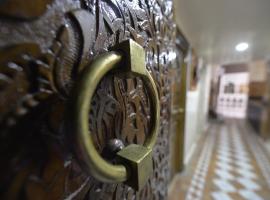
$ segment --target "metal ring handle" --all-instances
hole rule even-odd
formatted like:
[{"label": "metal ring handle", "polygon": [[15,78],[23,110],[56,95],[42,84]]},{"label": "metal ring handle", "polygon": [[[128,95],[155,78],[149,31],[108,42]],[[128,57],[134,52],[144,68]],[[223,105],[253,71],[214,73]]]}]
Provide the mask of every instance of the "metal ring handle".
[{"label": "metal ring handle", "polygon": [[[89,65],[83,70],[75,88],[75,93],[73,97],[75,97],[72,102],[72,121],[71,121],[73,129],[76,135],[77,144],[79,145],[80,153],[83,157],[84,164],[86,164],[86,170],[97,179],[103,182],[113,183],[114,182],[123,182],[127,180],[129,175],[128,175],[126,167],[123,165],[114,165],[109,163],[100,156],[94,145],[89,128],[89,112],[91,108],[91,100],[99,83],[106,73],[107,73],[111,70],[116,68],[124,57],[121,53],[113,51],[104,54],[98,57]],[[150,135],[146,140],[144,144],[145,147],[152,149],[156,141],[159,127],[160,109],[158,94],[154,81],[150,74],[147,70],[145,66],[140,66],[145,69],[140,70],[144,73],[140,74],[147,85],[150,93],[150,97],[152,97],[152,103],[154,107],[154,123]]]}]

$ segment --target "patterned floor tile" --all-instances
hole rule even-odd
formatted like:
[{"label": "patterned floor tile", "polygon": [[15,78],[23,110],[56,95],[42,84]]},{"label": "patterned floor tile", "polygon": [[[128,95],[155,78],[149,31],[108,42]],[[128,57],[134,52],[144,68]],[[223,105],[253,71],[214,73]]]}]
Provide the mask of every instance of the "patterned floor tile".
[{"label": "patterned floor tile", "polygon": [[255,191],[255,190],[259,190],[261,189],[260,185],[259,185],[255,182],[249,179],[240,177],[241,178],[237,178],[237,181],[245,187],[245,189]]},{"label": "patterned floor tile", "polygon": [[245,168],[240,168],[236,169],[237,173],[243,177],[249,179],[256,179],[257,177],[258,176],[254,173],[256,172],[253,172],[249,170],[248,170]]},{"label": "patterned floor tile", "polygon": [[230,173],[229,172],[229,171],[221,169],[219,169],[219,168],[215,170],[216,175],[225,180],[231,180],[231,181],[235,179],[235,177]]},{"label": "patterned floor tile", "polygon": [[233,183],[230,182],[226,180],[220,179],[214,179],[213,181],[216,186],[217,186],[220,191],[227,192],[227,193],[231,192],[235,192],[236,190],[236,189],[233,184]]},{"label": "patterned floor tile", "polygon": [[251,170],[253,167],[251,164],[243,162],[237,162],[236,164],[239,168],[249,170]]},{"label": "patterned floor tile", "polygon": [[233,166],[230,165],[226,163],[218,162],[216,165],[218,166],[216,167],[222,170],[230,171],[233,170]]},{"label": "patterned floor tile", "polygon": [[233,200],[229,195],[223,192],[214,192],[210,195],[212,196],[214,200]]},{"label": "patterned floor tile", "polygon": [[244,199],[249,200],[263,200],[262,197],[258,196],[256,193],[249,190],[240,190],[239,193]]},{"label": "patterned floor tile", "polygon": [[270,157],[267,153],[258,137],[244,121],[232,120],[226,120],[225,123],[212,123],[208,132],[203,135],[198,144],[195,153],[185,171],[179,175],[170,193],[169,200],[270,200]]}]

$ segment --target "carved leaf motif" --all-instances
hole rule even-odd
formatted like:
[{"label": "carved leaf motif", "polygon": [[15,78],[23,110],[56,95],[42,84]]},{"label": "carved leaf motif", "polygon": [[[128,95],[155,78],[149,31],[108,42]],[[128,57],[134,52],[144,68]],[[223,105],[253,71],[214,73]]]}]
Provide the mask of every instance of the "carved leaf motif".
[{"label": "carved leaf motif", "polygon": [[40,16],[46,11],[47,7],[52,1],[53,0],[26,0],[22,1],[18,0],[6,0],[0,2],[0,15],[7,17],[24,20],[29,20],[34,19]]},{"label": "carved leaf motif", "polygon": [[[41,42],[49,39],[40,37],[38,45],[42,47],[42,55],[31,55],[34,67],[29,70],[36,73],[37,83],[32,83],[23,75],[18,74],[18,82],[23,83],[21,79],[26,80],[26,92],[18,95],[18,99],[14,100],[15,105],[30,94],[28,87],[34,85],[38,91],[49,92],[49,97],[44,101],[40,99],[40,106],[31,110],[15,128],[9,130],[10,136],[6,138],[7,144],[13,144],[13,137],[19,137],[19,128],[23,126],[25,144],[19,146],[15,149],[20,152],[24,150],[21,154],[16,154],[15,150],[9,157],[5,157],[7,163],[6,172],[8,178],[0,181],[2,186],[18,182],[16,175],[20,174],[15,166],[23,166],[28,170],[20,184],[20,190],[13,193],[27,195],[30,200],[33,190],[39,191],[37,196],[47,197],[52,193],[56,199],[70,198],[83,199],[166,199],[166,188],[169,182],[169,146],[170,104],[171,98],[170,83],[168,71],[170,66],[170,53],[175,52],[175,25],[172,19],[172,1],[144,0],[81,0],[81,10],[90,13],[91,17],[82,23],[65,12],[79,2],[67,1],[71,6],[63,9],[61,15],[53,15],[49,20],[59,22],[59,16],[63,18],[64,31],[58,24],[59,32],[55,39],[51,39],[46,46]],[[123,184],[102,184],[85,173],[70,150],[70,142],[65,140],[65,134],[62,127],[64,116],[61,108],[65,106],[65,100],[69,94],[69,89],[77,78],[80,62],[84,63],[92,61],[99,54],[105,52],[111,47],[130,37],[145,48],[147,68],[155,80],[158,89],[161,107],[161,119],[160,130],[153,154],[154,173],[144,189],[138,193]],[[121,138],[125,144],[134,143],[142,144],[147,137],[152,123],[151,118],[151,102],[143,82],[140,78],[126,79],[117,74],[110,74],[103,79],[99,85],[92,101],[92,109],[89,114],[90,118],[89,125],[97,149],[101,152],[109,138]],[[0,68],[0,96],[7,91],[6,86],[14,86],[11,90],[19,88],[13,81],[17,79],[4,76]],[[58,5],[62,5],[59,0],[55,0],[52,4],[52,9],[56,9]],[[12,155],[16,155],[16,162],[12,161]],[[23,33],[26,38],[27,28]],[[50,176],[43,176],[49,172]],[[0,198],[2,195],[3,191],[0,191]],[[38,152],[33,157],[33,152]],[[30,67],[29,62],[25,66]],[[74,51],[69,51],[70,47]]]}]

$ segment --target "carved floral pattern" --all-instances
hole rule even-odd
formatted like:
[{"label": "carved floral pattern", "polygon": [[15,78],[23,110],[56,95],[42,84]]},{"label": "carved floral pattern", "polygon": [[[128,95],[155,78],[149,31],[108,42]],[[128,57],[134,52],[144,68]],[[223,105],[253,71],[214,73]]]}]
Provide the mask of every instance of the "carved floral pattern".
[{"label": "carved floral pattern", "polygon": [[[56,35],[46,49],[42,43],[43,39],[36,41],[41,50],[37,55],[31,55],[30,61],[21,68],[22,79],[20,83],[26,82],[30,86],[35,86],[32,90],[27,87],[24,94],[20,94],[15,102],[22,109],[20,102],[27,96],[31,96],[35,102],[35,106],[29,107],[28,112],[23,113],[21,119],[14,118],[14,127],[5,128],[5,134],[1,133],[3,138],[2,143],[12,144],[21,127],[25,132],[25,144],[20,144],[12,151],[10,155],[3,158],[7,165],[1,169],[7,173],[4,179],[0,180],[0,186],[5,184],[6,193],[0,190],[0,195],[7,195],[4,197],[17,197],[22,194],[28,199],[82,199],[165,199],[167,194],[166,188],[169,182],[170,171],[169,160],[169,136],[171,93],[170,89],[169,68],[172,61],[171,54],[175,52],[175,25],[172,19],[172,0],[80,0],[80,10],[67,12],[63,15],[62,25],[55,28]],[[161,107],[161,117],[160,132],[153,153],[154,173],[143,190],[137,193],[129,187],[122,184],[105,184],[84,173],[69,147],[63,127],[66,102],[70,94],[70,90],[86,63],[91,61],[99,54],[107,51],[116,44],[130,38],[134,40],[145,48],[147,68],[151,73],[156,83],[158,89]],[[151,102],[143,82],[139,77],[126,79],[117,74],[110,74],[104,78],[99,85],[93,98],[89,124],[97,148],[101,153],[108,139],[119,138],[126,144],[133,143],[143,144],[151,126]],[[7,86],[15,83],[4,84],[0,83],[0,95],[7,93]],[[4,80],[4,74],[1,67],[0,72],[0,81]],[[51,4],[51,10],[60,2],[56,0]],[[1,149],[1,153],[9,149],[7,145]],[[20,170],[14,169],[14,164],[21,166]],[[37,91],[42,98],[34,98]],[[6,119],[7,115],[1,114],[1,119]],[[11,187],[15,182],[21,187]],[[6,127],[6,122],[1,121],[2,126]],[[13,112],[8,111],[9,115],[14,116]],[[21,149],[26,149],[22,153],[18,154]],[[26,76],[30,73],[33,77]],[[35,122],[35,126],[30,125]]]}]

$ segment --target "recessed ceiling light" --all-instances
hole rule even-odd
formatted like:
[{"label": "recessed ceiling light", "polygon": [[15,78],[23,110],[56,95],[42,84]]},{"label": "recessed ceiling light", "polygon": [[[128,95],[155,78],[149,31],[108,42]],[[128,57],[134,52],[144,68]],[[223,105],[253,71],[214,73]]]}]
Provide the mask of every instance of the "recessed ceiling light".
[{"label": "recessed ceiling light", "polygon": [[241,52],[245,51],[249,48],[249,44],[244,42],[242,43],[237,44],[235,48],[237,52],[238,51]]}]

